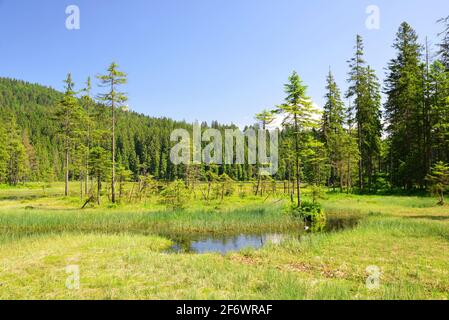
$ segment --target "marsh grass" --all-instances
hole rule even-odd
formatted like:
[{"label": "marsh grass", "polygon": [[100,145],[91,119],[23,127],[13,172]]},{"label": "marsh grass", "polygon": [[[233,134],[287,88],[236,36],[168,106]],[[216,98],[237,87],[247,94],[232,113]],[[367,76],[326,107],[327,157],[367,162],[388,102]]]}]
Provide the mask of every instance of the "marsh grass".
[{"label": "marsh grass", "polygon": [[76,211],[68,212],[64,211],[28,210],[17,210],[0,214],[0,230],[3,239],[14,238],[38,234],[52,234],[72,232],[77,233],[95,233],[114,234],[127,233],[150,234],[185,234],[200,233],[231,234],[253,232],[279,232],[301,227],[301,222],[285,215],[278,206],[272,206],[223,212],[207,211],[192,212],[176,211],[167,211],[147,212],[109,211],[105,210],[97,211]]},{"label": "marsh grass", "polygon": [[[8,189],[0,188],[0,238],[0,299],[449,299],[449,209],[435,205],[435,199],[429,197],[369,196],[327,194],[322,203],[329,217],[361,218],[356,227],[339,232],[303,235],[300,239],[290,239],[279,245],[269,245],[259,250],[248,249],[226,255],[214,254],[166,254],[165,250],[172,244],[163,234],[219,233],[226,234],[279,231],[302,227],[283,213],[283,204],[276,199],[234,196],[224,202],[192,200],[188,210],[175,212],[166,210],[151,199],[141,203],[121,204],[115,208],[99,207],[81,211],[79,207],[81,200],[74,195],[69,198],[62,198],[55,187],[45,189],[46,195],[38,186]],[[65,267],[69,264],[79,264],[81,272],[81,290],[69,290],[64,286],[66,278]],[[373,265],[380,267],[381,273],[379,290],[368,290],[365,284],[368,275],[366,268]]]}]

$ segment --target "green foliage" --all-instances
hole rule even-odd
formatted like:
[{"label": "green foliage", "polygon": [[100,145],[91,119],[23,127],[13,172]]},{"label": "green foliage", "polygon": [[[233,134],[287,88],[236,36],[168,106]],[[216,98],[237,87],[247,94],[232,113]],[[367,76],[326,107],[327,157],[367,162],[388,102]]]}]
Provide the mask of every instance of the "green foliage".
[{"label": "green foliage", "polygon": [[[359,159],[358,166],[358,179],[360,191],[371,191],[373,176],[378,168],[376,170],[376,160],[380,151],[380,143],[382,131],[381,120],[381,104],[380,85],[373,69],[367,65],[364,59],[364,48],[362,36],[357,35],[356,44],[356,51],[354,56],[349,62],[350,71],[348,81],[350,86],[345,97],[355,100],[349,109],[350,121],[356,125],[358,150]],[[367,178],[368,186],[365,186],[365,177]]]},{"label": "green foliage", "polygon": [[390,172],[393,184],[409,189],[424,185],[424,179],[426,174],[425,159],[427,154],[423,140],[426,129],[423,114],[423,71],[421,63],[421,46],[418,42],[418,36],[409,24],[403,22],[400,27],[394,45],[398,55],[390,61],[388,68],[389,72],[386,82],[386,91],[388,98],[385,106],[388,125],[387,130],[390,136],[390,153],[391,165]]},{"label": "green foliage", "polygon": [[7,179],[6,180],[7,172],[7,164],[8,154],[6,150],[7,140],[7,134],[2,122],[0,122],[0,182],[4,183]]},{"label": "green foliage", "polygon": [[310,98],[306,94],[307,88],[297,73],[293,71],[284,90],[287,95],[285,99],[285,103],[278,107],[277,112],[284,116],[283,123],[284,128],[290,129],[293,149],[293,157],[295,165],[297,206],[300,207],[302,202],[301,193],[301,155],[309,152],[314,142],[313,137],[310,137],[310,130],[318,127],[318,123],[315,118],[318,112],[314,107]]},{"label": "green foliage", "polygon": [[[449,109],[448,18],[440,19],[444,27],[438,59],[430,64],[429,49],[424,60],[416,32],[405,22],[401,24],[394,45],[396,56],[388,64],[388,76],[385,82],[387,101],[385,106],[386,134],[382,136],[380,84],[373,69],[365,62],[362,36],[357,36],[354,56],[349,62],[349,88],[346,94],[349,104],[345,106],[336,80],[330,71],[327,76],[324,110],[320,125],[311,99],[307,95],[307,87],[295,71],[291,74],[285,87],[286,99],[275,111],[264,110],[255,116],[256,124],[247,128],[267,128],[276,118],[276,113],[284,116],[279,145],[279,169],[274,179],[287,182],[284,193],[297,197],[297,205],[301,206],[301,187],[303,183],[328,186],[349,193],[357,182],[361,192],[385,192],[390,189],[425,190],[427,182],[425,178],[433,164],[440,162],[449,163]],[[183,178],[196,198],[195,185],[203,181],[208,183],[198,187],[206,201],[231,195],[235,190],[232,181],[256,181],[254,193],[260,195],[276,194],[276,184],[259,176],[259,164],[206,166],[202,163],[194,166],[174,165],[169,158],[171,145],[170,132],[180,128],[192,130],[192,125],[164,118],[156,119],[129,111],[125,104],[128,97],[118,89],[126,82],[126,74],[118,69],[117,64],[112,63],[105,74],[97,77],[104,90],[96,99],[91,97],[91,82],[89,77],[84,89],[76,93],[70,73],[65,81],[65,92],[61,93],[49,88],[16,80],[0,78],[0,182],[14,184],[36,181],[78,180],[88,193],[92,173],[96,181],[101,176],[112,183],[108,195],[115,201],[115,180],[121,185],[130,180],[142,184],[140,177],[151,177],[158,181],[172,181]],[[214,121],[210,124],[201,123],[202,130],[212,127],[221,130],[237,128],[233,125],[227,126]],[[109,153],[110,163],[104,166],[91,161],[105,162],[99,149]],[[242,191],[238,191],[243,198],[246,194]],[[108,165],[110,173],[105,172]]]},{"label": "green foliage", "polygon": [[110,155],[108,151],[101,147],[95,147],[91,150],[89,160],[90,174],[98,178],[101,177],[100,181],[101,180],[105,180],[109,176],[110,160]]},{"label": "green foliage", "polygon": [[288,207],[287,212],[294,217],[303,220],[305,224],[309,229],[310,231],[315,232],[323,231],[326,225],[327,219],[325,212],[320,204],[306,201],[303,201],[301,208],[296,206],[291,205]]},{"label": "green foliage", "polygon": [[374,179],[373,192],[377,192],[384,193],[389,191],[390,189],[391,191],[391,185],[388,179],[388,177],[386,173],[379,173],[374,176]]},{"label": "green foliage", "polygon": [[430,118],[431,136],[432,145],[431,145],[435,159],[437,161],[449,162],[449,71],[443,63],[439,61],[435,61],[430,67],[430,70],[427,83],[427,90]]},{"label": "green foliage", "polygon": [[116,108],[123,107],[127,99],[125,94],[117,90],[118,86],[126,84],[127,80],[127,75],[123,72],[118,70],[118,66],[114,61],[107,70],[107,74],[98,76],[98,78],[101,82],[100,86],[106,87],[107,93],[103,94],[100,94],[99,98],[104,104],[111,107],[112,121],[111,134],[112,138],[111,159],[112,163],[111,180],[111,199],[112,203],[116,203],[116,195],[115,186],[116,178],[115,174],[116,164],[115,165],[116,157]]},{"label": "green foliage", "polygon": [[17,125],[16,119],[14,115],[11,115],[5,122],[3,134],[0,131],[0,147],[4,150],[0,152],[0,162],[3,158],[3,164],[0,165],[0,174],[3,174],[2,180],[11,185],[16,185],[20,182],[24,182],[25,179],[29,171],[29,165],[27,167],[28,159],[25,147],[23,144],[20,130]]},{"label": "green foliage", "polygon": [[84,110],[79,103],[78,99],[75,96],[74,85],[71,74],[69,73],[65,81],[65,94],[57,105],[56,111],[54,115],[55,119],[59,126],[58,135],[62,142],[62,148],[64,152],[65,188],[65,195],[68,196],[69,192],[69,182],[70,160],[71,154],[80,142],[81,138],[80,138],[83,133],[81,129],[81,124],[84,119]]},{"label": "green foliage", "polygon": [[430,191],[438,196],[438,204],[443,206],[445,202],[444,199],[444,192],[448,189],[449,185],[449,165],[442,162],[439,162],[434,165],[432,169],[431,174],[427,175],[426,179],[430,184]]},{"label": "green foliage", "polygon": [[310,187],[312,200],[313,204],[316,204],[319,199],[323,199],[324,195],[325,195],[325,191],[322,186],[314,184]]},{"label": "green foliage", "polygon": [[255,119],[260,122],[261,125],[263,130],[265,130],[269,124],[270,125],[275,119],[275,114],[271,111],[265,109],[260,113],[256,114]]},{"label": "green foliage", "polygon": [[[51,180],[60,181],[64,179],[65,155],[64,137],[61,125],[60,118],[56,117],[61,108],[61,101],[75,101],[64,97],[65,93],[61,93],[53,89],[38,85],[12,79],[0,78],[0,110],[3,115],[12,115],[16,117],[18,130],[22,135],[26,131],[29,138],[29,144],[34,149],[36,164],[30,167],[32,172],[24,177],[27,181]],[[151,174],[158,180],[186,179],[185,167],[173,165],[170,160],[170,150],[172,146],[170,135],[173,130],[181,128],[191,131],[193,126],[184,121],[176,121],[166,118],[154,118],[128,110],[122,106],[115,108],[116,114],[116,162],[133,172],[133,181],[140,175]],[[91,97],[90,89],[91,85],[89,80],[76,98],[78,106],[82,107],[84,115],[82,121],[74,121],[77,125],[77,132],[73,131],[72,149],[70,153],[70,180],[81,179],[88,169],[78,167],[80,163],[87,167],[89,149],[98,146],[107,150],[111,150],[111,105],[105,99],[110,97],[110,91],[105,89],[105,93],[96,99]],[[235,180],[248,180],[256,175],[256,165],[235,165],[220,166],[215,173],[225,173]],[[224,135],[224,129],[236,129],[234,125],[224,125],[214,122],[210,124],[201,123],[202,130],[212,127],[219,129]],[[197,167],[199,178],[206,170],[206,166],[202,164]],[[4,127],[9,120],[5,118],[0,120]],[[82,154],[80,145],[84,145],[86,154]]]},{"label": "green foliage", "polygon": [[108,180],[110,176],[110,168],[111,166],[110,155],[108,151],[101,147],[93,147],[90,153],[89,160],[89,164],[90,174],[96,179],[97,185],[97,203],[100,204],[101,195],[102,189],[102,182]]},{"label": "green foliage", "polygon": [[117,176],[117,180],[119,184],[119,199],[122,199],[122,197],[124,194],[124,184],[129,181],[131,181],[133,173],[122,165],[118,165],[116,171]]},{"label": "green foliage", "polygon": [[190,197],[189,191],[185,185],[184,181],[180,180],[176,180],[168,184],[161,193],[162,198],[161,203],[174,210],[183,210],[186,205]]},{"label": "green foliage", "polygon": [[347,133],[344,128],[345,122],[345,107],[343,102],[341,99],[341,94],[339,89],[331,72],[329,71],[326,88],[327,92],[325,97],[326,101],[322,118],[321,131],[321,141],[323,141],[326,154],[326,161],[328,165],[328,170],[325,170],[325,174],[328,171],[326,179],[327,185],[335,188],[338,184],[342,185],[342,177],[344,169],[344,165],[346,158],[344,152],[344,145]]},{"label": "green foliage", "polygon": [[439,46],[439,49],[438,53],[441,61],[444,65],[447,70],[449,70],[449,16],[446,17],[441,19],[438,22],[442,24],[444,28],[444,29],[440,34],[441,37],[442,35],[442,39],[438,46]]},{"label": "green foliage", "polygon": [[233,179],[229,177],[226,173],[223,173],[219,178],[219,179],[221,186],[221,199],[224,200],[222,199],[226,196],[231,196],[234,192],[235,186],[234,188],[234,183]]}]

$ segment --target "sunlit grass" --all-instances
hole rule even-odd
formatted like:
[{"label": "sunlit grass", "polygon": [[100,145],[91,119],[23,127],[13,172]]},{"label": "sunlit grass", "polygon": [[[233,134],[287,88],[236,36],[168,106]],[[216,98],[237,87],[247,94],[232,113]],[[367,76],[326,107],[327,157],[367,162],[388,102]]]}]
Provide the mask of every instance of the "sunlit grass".
[{"label": "sunlit grass", "polygon": [[300,227],[301,223],[285,214],[278,205],[265,208],[240,209],[218,212],[214,211],[178,212],[167,211],[149,212],[136,212],[125,210],[115,210],[83,211],[77,210],[69,211],[27,210],[17,209],[4,212],[0,211],[0,239],[14,239],[26,236],[40,234],[52,234],[65,232],[118,234],[123,232],[143,234],[150,234],[217,233],[223,234],[230,233],[261,232],[289,230]]},{"label": "sunlit grass", "polygon": [[[61,197],[62,183],[57,183],[44,191],[38,184],[15,188],[0,187],[0,299],[278,299],[449,299],[449,208],[437,206],[435,198],[408,196],[362,196],[330,193],[320,200],[329,216],[361,216],[362,220],[356,228],[337,233],[304,235],[300,241],[292,239],[279,245],[271,245],[259,250],[249,249],[223,256],[219,254],[167,254],[166,249],[172,244],[164,234],[219,233],[251,233],[300,228],[300,224],[283,213],[283,205],[289,200],[286,196],[255,197],[249,192],[244,198],[236,194],[224,200],[202,201],[200,197],[191,199],[187,209],[183,211],[172,211],[159,204],[156,196],[137,202],[120,204],[113,208],[109,208],[105,197],[103,206],[80,210],[83,202],[76,193],[76,183],[72,188],[73,192],[69,198]],[[79,265],[81,274],[81,286],[79,290],[70,290],[65,287],[66,278],[65,267],[72,264]],[[380,288],[368,291],[366,283],[368,266],[377,266],[381,269]]]}]

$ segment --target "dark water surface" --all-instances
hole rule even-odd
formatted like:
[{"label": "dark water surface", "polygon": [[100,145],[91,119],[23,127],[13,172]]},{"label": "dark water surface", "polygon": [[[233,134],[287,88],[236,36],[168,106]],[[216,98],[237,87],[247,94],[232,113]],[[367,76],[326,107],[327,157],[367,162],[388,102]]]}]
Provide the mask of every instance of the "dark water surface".
[{"label": "dark water surface", "polygon": [[[225,235],[215,235],[211,234],[205,235],[182,236],[182,237],[167,235],[175,244],[166,252],[171,253],[195,253],[199,254],[206,253],[216,253],[225,254],[229,252],[235,252],[246,248],[259,249],[268,244],[280,244],[284,241],[290,239],[299,239],[307,233],[305,229],[291,230],[287,232],[281,233],[247,234]],[[326,226],[323,232],[336,232],[355,227],[359,223],[360,217],[328,217]]]}]

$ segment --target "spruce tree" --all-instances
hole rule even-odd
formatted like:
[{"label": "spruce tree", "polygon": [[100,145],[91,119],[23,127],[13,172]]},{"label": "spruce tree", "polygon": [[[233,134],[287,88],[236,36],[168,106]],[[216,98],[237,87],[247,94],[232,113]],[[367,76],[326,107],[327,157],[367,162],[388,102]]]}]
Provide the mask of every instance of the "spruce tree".
[{"label": "spruce tree", "polygon": [[7,164],[8,154],[6,150],[7,144],[7,133],[5,129],[6,124],[6,120],[5,122],[0,116],[0,183],[6,182],[7,178]]},{"label": "spruce tree", "polygon": [[98,76],[98,78],[101,82],[101,86],[107,88],[108,92],[100,95],[100,100],[111,108],[111,114],[112,124],[111,131],[112,141],[111,154],[112,160],[111,183],[111,198],[112,204],[116,202],[115,182],[116,158],[116,108],[122,107],[127,100],[126,94],[117,90],[120,85],[126,84],[127,80],[127,74],[118,70],[118,65],[114,62],[108,67],[107,74]]},{"label": "spruce tree", "polygon": [[[356,39],[355,56],[348,61],[350,69],[348,81],[350,85],[347,92],[346,97],[355,99],[353,105],[355,110],[353,113],[355,117],[355,121],[357,129],[357,137],[359,152],[362,153],[363,139],[363,121],[362,114],[365,88],[363,87],[366,83],[365,78],[365,61],[363,57],[364,53],[363,40],[361,36],[357,35]],[[361,157],[358,164],[359,184],[359,189],[364,190],[363,162],[363,158]]]},{"label": "spruce tree", "polygon": [[426,180],[428,180],[431,184],[430,188],[431,192],[438,196],[438,205],[444,205],[445,203],[444,194],[449,186],[449,165],[445,163],[440,161],[435,164],[432,168],[431,173],[427,175]]},{"label": "spruce tree", "polygon": [[111,163],[110,159],[110,155],[104,148],[100,147],[92,147],[89,158],[89,167],[90,175],[96,179],[97,183],[97,204],[100,205],[101,203],[102,181],[106,180],[109,176],[109,170]]},{"label": "spruce tree", "polygon": [[388,75],[386,81],[386,87],[387,101],[385,107],[388,125],[387,130],[390,136],[390,173],[394,185],[410,189],[417,185],[424,186],[425,166],[423,139],[423,111],[422,100],[423,94],[421,55],[421,49],[416,32],[405,21],[400,27],[393,47],[397,50],[397,56],[389,62]]},{"label": "spruce tree", "polygon": [[373,158],[379,151],[379,145],[381,133],[380,120],[381,115],[380,110],[381,106],[380,93],[380,86],[374,72],[366,63],[364,59],[364,48],[362,36],[357,35],[354,57],[348,61],[350,69],[348,81],[350,85],[347,92],[346,97],[354,100],[353,106],[351,112],[354,116],[354,122],[356,126],[358,145],[360,156],[358,167],[359,179],[359,187],[360,191],[365,191],[365,178],[368,178],[369,189],[371,186],[373,171]]},{"label": "spruce tree", "polygon": [[297,73],[294,70],[292,74],[289,78],[289,82],[285,86],[285,92],[287,95],[285,103],[279,106],[277,111],[284,115],[283,125],[287,128],[291,128],[294,146],[294,151],[296,182],[296,188],[297,206],[302,207],[301,182],[301,178],[302,172],[301,165],[301,153],[309,148],[308,143],[309,141],[307,135],[312,129],[317,127],[318,125],[316,118],[318,112],[313,106],[311,99],[306,94],[307,88]]},{"label": "spruce tree", "polygon": [[[261,112],[255,115],[255,119],[260,123],[261,127],[261,129],[265,131],[267,128],[267,126],[271,124],[275,119],[273,112],[265,109]],[[261,190],[260,186],[262,177],[261,176],[260,170],[259,169],[257,173],[258,177],[257,184],[255,192],[256,197],[257,196]]]},{"label": "spruce tree", "polygon": [[24,181],[29,170],[27,167],[28,160],[25,148],[23,144],[20,129],[17,124],[16,117],[13,115],[11,115],[8,120],[6,124],[6,155],[7,153],[6,164],[7,169],[6,172],[6,179],[9,185],[16,185],[20,182],[24,182]]},{"label": "spruce tree", "polygon": [[265,109],[261,112],[255,115],[255,119],[260,122],[261,126],[263,130],[266,130],[268,125],[270,125],[275,119],[273,112]]},{"label": "spruce tree", "polygon": [[442,62],[436,61],[431,65],[429,77],[429,97],[432,139],[433,160],[449,163],[449,74]]},{"label": "spruce tree", "polygon": [[91,82],[91,78],[87,77],[86,86],[83,90],[84,94],[81,98],[83,108],[85,113],[84,130],[84,144],[85,148],[84,157],[84,170],[85,180],[85,194],[87,195],[89,192],[89,171],[90,173],[89,164],[89,157],[92,146],[93,148],[93,143],[96,130],[95,131],[97,122],[95,118],[96,114],[95,109],[95,102],[91,96],[91,88],[92,90]]},{"label": "spruce tree", "polygon": [[75,140],[80,136],[80,130],[79,130],[83,115],[83,111],[78,102],[78,100],[75,95],[74,86],[70,72],[65,81],[65,93],[57,106],[56,113],[55,113],[59,128],[59,136],[61,137],[64,151],[64,164],[65,196],[69,196],[69,181],[70,159],[70,154],[75,145]]},{"label": "spruce tree", "polygon": [[364,141],[362,151],[364,155],[364,159],[366,171],[366,175],[368,178],[368,190],[372,192],[373,178],[376,168],[376,159],[380,156],[382,128],[381,119],[382,116],[381,111],[381,101],[380,84],[374,70],[369,65],[366,69],[367,91],[364,119],[363,132]]},{"label": "spruce tree", "polygon": [[328,181],[329,186],[335,187],[338,180],[338,168],[339,164],[342,160],[342,146],[345,132],[343,127],[344,125],[345,109],[344,104],[341,99],[341,93],[330,70],[326,79],[326,93],[325,97],[326,101],[324,107],[322,119],[321,132],[322,140],[327,151],[327,155],[329,160],[330,174]]},{"label": "spruce tree", "polygon": [[439,34],[442,38],[441,42],[439,45],[439,58],[446,68],[446,70],[449,70],[449,15],[448,17],[440,19],[438,22],[442,24],[444,28],[444,30]]}]

